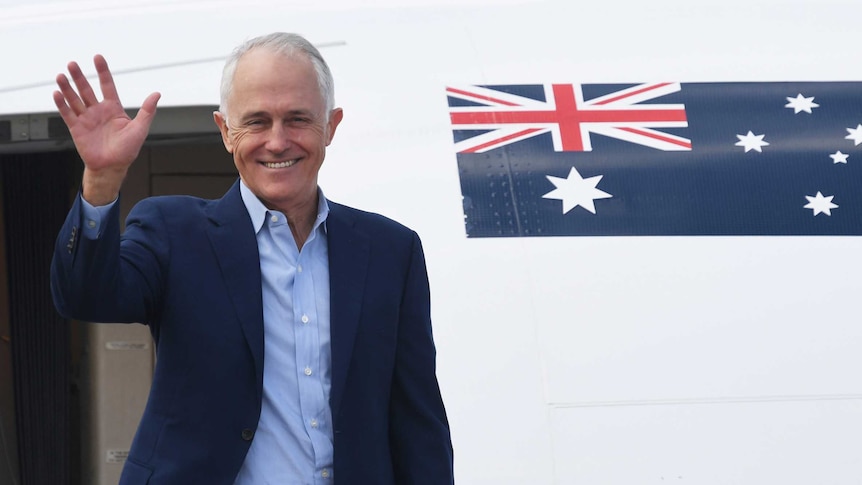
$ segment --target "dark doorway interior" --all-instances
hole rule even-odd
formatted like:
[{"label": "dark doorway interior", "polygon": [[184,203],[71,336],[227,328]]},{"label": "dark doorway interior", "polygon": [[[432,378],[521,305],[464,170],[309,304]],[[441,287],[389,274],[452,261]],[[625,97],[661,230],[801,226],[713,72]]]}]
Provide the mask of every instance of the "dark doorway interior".
[{"label": "dark doorway interior", "polygon": [[5,253],[9,341],[4,344],[11,348],[12,372],[11,392],[14,396],[15,430],[5,436],[15,435],[18,460],[19,485],[69,484],[78,460],[72,460],[74,423],[77,413],[73,412],[74,392],[71,386],[70,324],[55,312],[50,296],[49,271],[54,242],[80,178],[76,175],[80,162],[75,152],[49,152],[45,153],[0,155],[0,190],[2,197]]}]

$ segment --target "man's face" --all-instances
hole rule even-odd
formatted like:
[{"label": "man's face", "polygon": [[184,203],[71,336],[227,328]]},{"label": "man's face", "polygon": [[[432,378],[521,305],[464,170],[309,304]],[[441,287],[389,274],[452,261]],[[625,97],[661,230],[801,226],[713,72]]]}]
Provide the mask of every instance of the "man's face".
[{"label": "man's face", "polygon": [[313,65],[307,57],[298,53],[289,57],[259,48],[248,52],[238,61],[227,108],[227,120],[218,112],[214,117],[221,131],[226,149],[231,153],[242,180],[268,208],[280,210],[287,213],[312,206],[316,211],[317,195],[317,176],[325,156],[325,152],[343,115],[340,109],[333,110],[328,120],[324,101],[321,95]]}]

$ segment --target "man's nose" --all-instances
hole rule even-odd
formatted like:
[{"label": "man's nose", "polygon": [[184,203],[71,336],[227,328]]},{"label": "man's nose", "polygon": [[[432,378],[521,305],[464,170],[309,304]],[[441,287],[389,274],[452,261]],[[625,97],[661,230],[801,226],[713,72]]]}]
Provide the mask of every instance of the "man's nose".
[{"label": "man's nose", "polygon": [[272,124],[272,126],[268,133],[266,144],[266,149],[274,153],[279,153],[287,150],[291,144],[290,129],[282,123],[277,122]]}]

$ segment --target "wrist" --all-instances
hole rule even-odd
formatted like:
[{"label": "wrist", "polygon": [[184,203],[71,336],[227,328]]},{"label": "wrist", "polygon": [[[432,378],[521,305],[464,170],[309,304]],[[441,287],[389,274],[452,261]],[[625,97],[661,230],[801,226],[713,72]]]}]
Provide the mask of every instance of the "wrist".
[{"label": "wrist", "polygon": [[95,207],[107,205],[117,199],[121,187],[127,173],[127,169],[108,169],[96,171],[85,168],[82,183],[82,198]]}]

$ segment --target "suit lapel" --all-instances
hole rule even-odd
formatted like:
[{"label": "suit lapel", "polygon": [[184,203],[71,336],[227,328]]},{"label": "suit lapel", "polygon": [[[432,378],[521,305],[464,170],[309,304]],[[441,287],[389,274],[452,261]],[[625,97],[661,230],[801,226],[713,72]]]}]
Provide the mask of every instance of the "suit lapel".
[{"label": "suit lapel", "polygon": [[245,339],[254,361],[258,397],[262,399],[264,339],[261,272],[256,236],[246,208],[242,200],[238,180],[224,197],[215,203],[209,213],[210,224],[207,231],[208,236],[220,266],[222,277],[234,306],[244,334]]},{"label": "suit lapel", "polygon": [[347,208],[329,201],[330,211],[327,221],[327,232],[330,273],[331,340],[332,360],[331,406],[334,419],[337,419],[347,377],[362,305],[363,294],[366,281],[370,251],[370,241],[366,235],[355,229],[353,219]]},{"label": "suit lapel", "polygon": [[[261,279],[259,255],[254,230],[242,200],[237,182],[212,208],[209,215],[211,223],[207,232],[221,270],[222,276],[242,327],[246,341],[254,361],[258,392],[262,398],[264,340]],[[347,377],[360,316],[370,254],[370,239],[355,228],[353,218],[346,207],[329,201],[330,212],[326,222],[330,271],[330,311],[332,368],[331,406],[334,418],[338,415]]]}]

